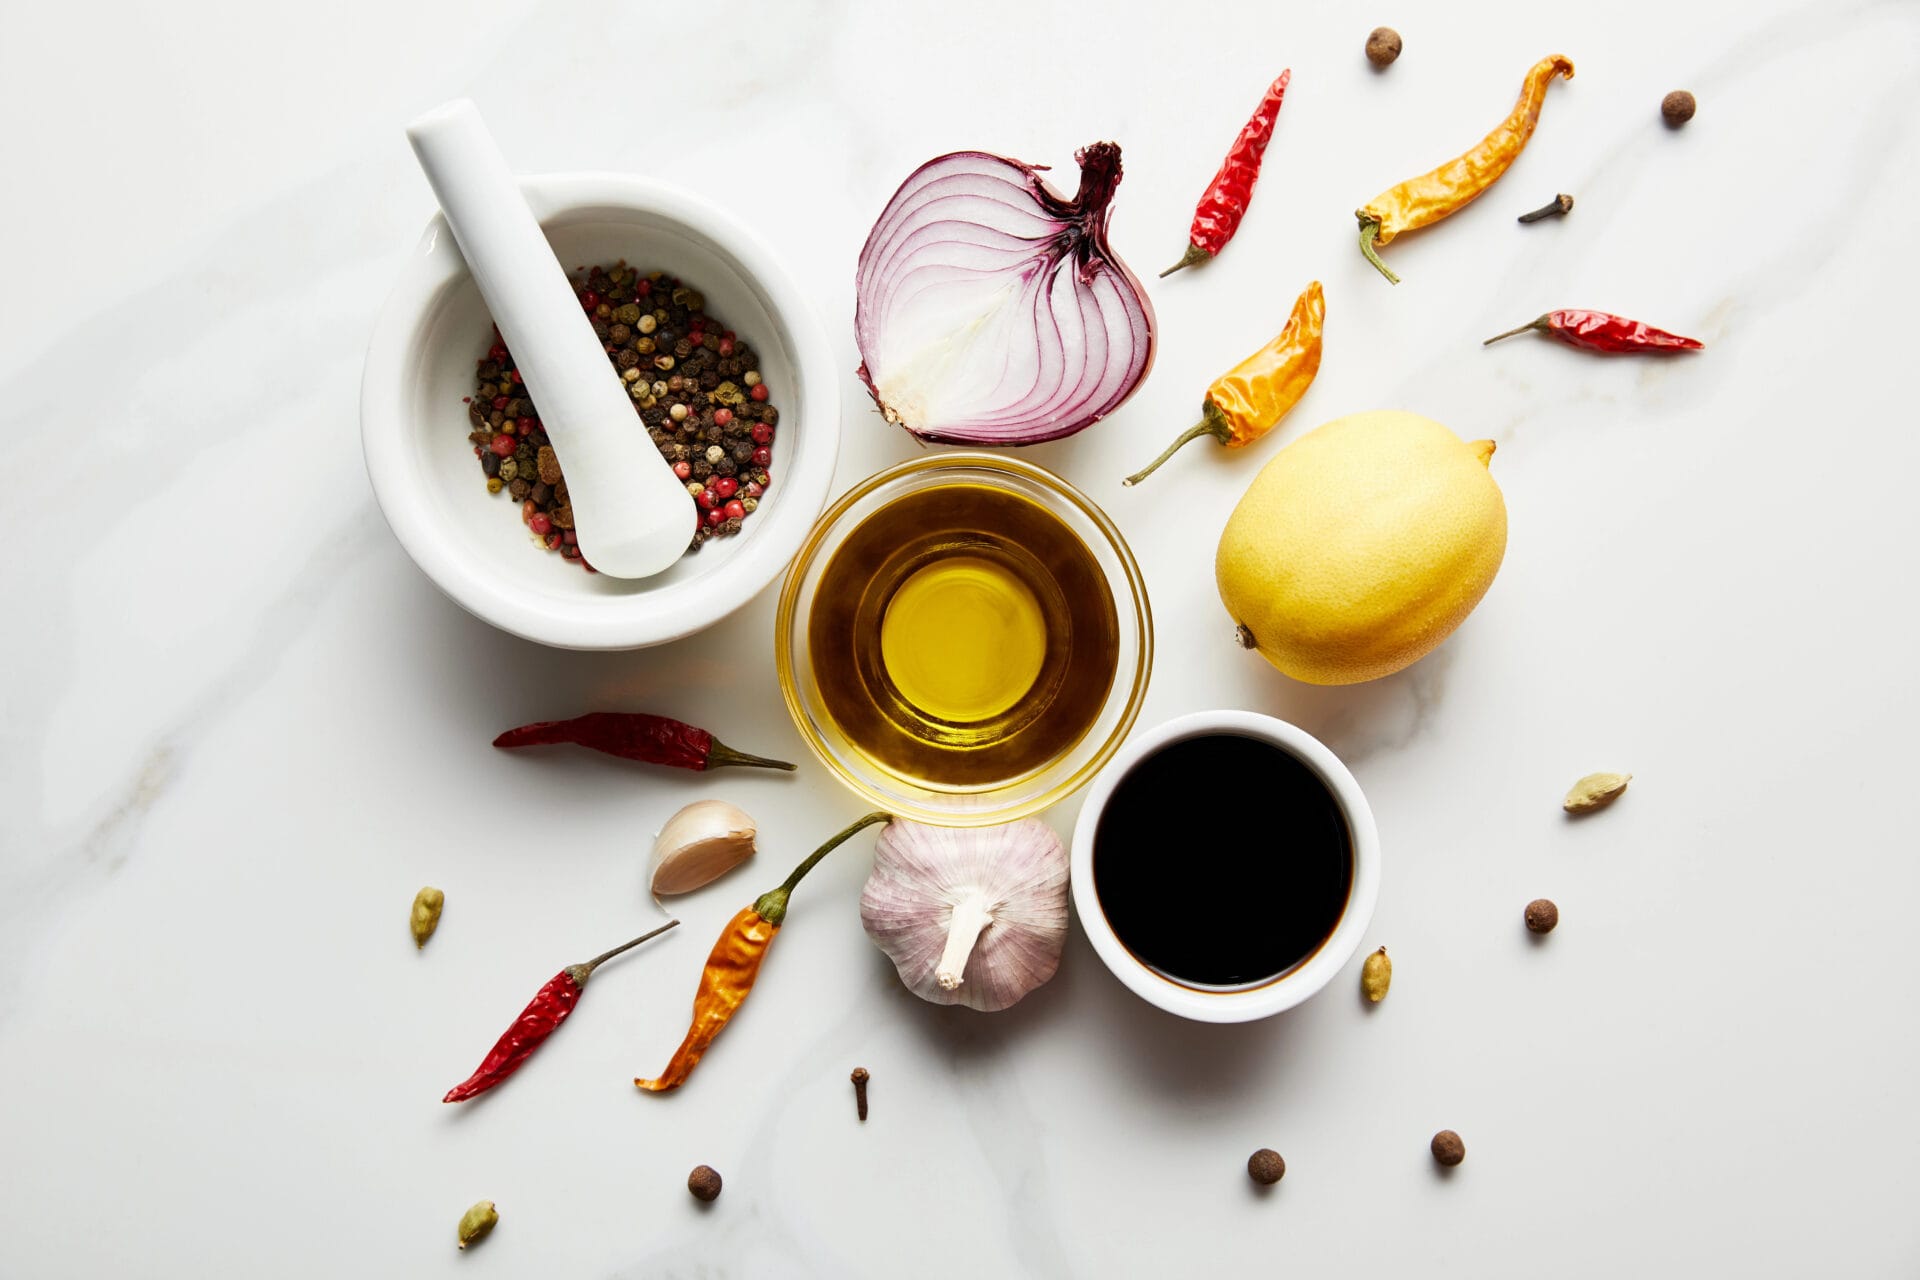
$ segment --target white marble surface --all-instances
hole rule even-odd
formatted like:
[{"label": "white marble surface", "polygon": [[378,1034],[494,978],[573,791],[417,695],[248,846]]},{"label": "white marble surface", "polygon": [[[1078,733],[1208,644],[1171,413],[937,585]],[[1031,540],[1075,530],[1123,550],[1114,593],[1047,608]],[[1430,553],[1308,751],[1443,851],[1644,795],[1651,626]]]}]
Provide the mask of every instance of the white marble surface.
[{"label": "white marble surface", "polygon": [[[741,6],[454,2],[248,7],[191,0],[168,7],[15,6],[10,16],[0,394],[13,471],[0,787],[0,1275],[524,1275],[697,1277],[970,1275],[1915,1275],[1920,1030],[1909,972],[1920,872],[1910,828],[1920,438],[1897,372],[1912,361],[1920,9],[1909,3],[1421,7],[1186,5]],[[648,653],[594,656],[546,651],[491,632],[437,596],[383,528],[359,462],[355,386],[369,321],[431,206],[399,130],[416,109],[471,92],[522,167],[664,169],[754,221],[816,293],[846,373],[841,486],[916,449],[860,407],[850,333],[852,261],[869,221],[912,166],[943,149],[980,146],[1059,166],[1096,137],[1125,145],[1116,244],[1146,274],[1178,255],[1191,203],[1264,82],[1284,64],[1296,75],[1251,219],[1219,263],[1151,286],[1164,340],[1150,383],[1109,423],[1033,454],[1105,501],[1143,560],[1161,637],[1148,721],[1215,704],[1264,709],[1316,731],[1351,763],[1379,815],[1388,867],[1374,931],[1398,962],[1392,997],[1369,1014],[1346,980],[1295,1013],[1243,1028],[1176,1023],[1127,995],[1075,933],[1056,982],[1002,1016],[931,1008],[906,995],[857,925],[862,846],[846,848],[805,885],[755,999],[682,1094],[640,1098],[626,1081],[677,1042],[703,949],[723,920],[859,807],[811,762],[797,778],[663,776],[578,753],[507,759],[485,745],[506,724],[587,707],[651,708],[708,723],[742,746],[797,754],[770,666],[771,592],[704,637]],[[1140,491],[1117,482],[1191,418],[1208,379],[1268,335],[1312,276],[1330,298],[1326,366],[1281,439],[1351,409],[1401,405],[1495,440],[1513,536],[1500,581],[1457,637],[1403,676],[1345,691],[1295,686],[1233,648],[1206,568],[1230,503],[1278,441],[1230,456],[1197,446]],[[771,830],[755,866],[680,905],[684,929],[598,977],[578,1017],[510,1087],[461,1112],[436,1102],[546,976],[656,919],[640,890],[640,856],[661,817],[694,795],[734,798]],[[1481,135],[1537,57],[1559,49],[1578,63],[1509,179],[1470,212],[1388,250],[1405,283],[1389,289],[1356,253],[1352,208]],[[1479,338],[1560,304],[1613,308],[1703,336],[1711,349],[1683,362],[1603,361],[1533,340],[1483,352]],[[1194,797],[1195,840],[1169,872],[1204,875],[1207,847],[1263,820],[1253,796]],[[1555,803],[1572,777],[1602,767],[1638,775],[1615,811],[1574,826]],[[416,955],[402,920],[420,883],[448,891],[440,935]],[[456,1255],[453,1222],[479,1196],[504,1214],[486,1247]],[[1241,1165],[1262,1144],[1284,1151],[1291,1171],[1272,1196],[1252,1194]],[[1376,77],[1359,48],[1376,21],[1397,21],[1408,52]],[[1555,896],[1564,922],[1541,947],[1519,929],[1522,903]],[[1437,1177],[1424,1146],[1443,1125],[1466,1136],[1468,1163]],[[1564,189],[1580,202],[1565,222],[1519,229],[1512,217]],[[702,1212],[681,1187],[700,1161],[726,1174],[723,1199]],[[1670,134],[1655,109],[1673,86],[1698,93],[1700,116]],[[872,1121],[854,1124],[847,1070],[874,1070]]]}]

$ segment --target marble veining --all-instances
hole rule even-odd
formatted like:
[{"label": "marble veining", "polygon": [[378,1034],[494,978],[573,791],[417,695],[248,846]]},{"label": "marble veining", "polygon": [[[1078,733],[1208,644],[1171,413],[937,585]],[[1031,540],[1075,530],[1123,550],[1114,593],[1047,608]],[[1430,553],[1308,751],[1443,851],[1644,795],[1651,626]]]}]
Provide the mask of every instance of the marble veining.
[{"label": "marble veining", "polygon": [[[1899,799],[1910,787],[1920,442],[1904,382],[1916,281],[1898,215],[1920,203],[1920,9],[1904,0],[1381,11],[1355,6],[968,5],[608,6],[569,0],[235,9],[186,0],[160,16],[47,6],[18,16],[1,102],[14,125],[0,373],[11,518],[0,736],[0,1276],[517,1275],[724,1277],[1315,1275],[1913,1275],[1919,1033],[1900,979],[1920,876]],[[860,807],[811,761],[793,778],[671,777],[572,752],[511,759],[485,746],[506,725],[593,707],[646,708],[706,723],[733,745],[799,758],[769,662],[772,592],[699,637],[640,654],[561,654],[494,633],[436,594],[380,523],[358,451],[358,377],[371,318],[432,209],[400,133],[412,113],[469,93],[524,170],[629,169],[682,180],[753,225],[812,293],[843,366],[840,488],[919,449],[878,419],[854,376],[852,266],[872,219],[907,172],[941,150],[978,146],[1068,172],[1075,147],[1113,137],[1126,155],[1112,233],[1155,303],[1161,346],[1141,393],[1095,429],[1027,451],[1105,505],[1138,555],[1156,614],[1157,664],[1142,723],[1222,704],[1280,714],[1320,736],[1352,766],[1380,821],[1386,872],[1373,931],[1397,963],[1388,1002],[1367,1008],[1346,975],[1309,1004],[1250,1027],[1189,1026],[1148,1008],[1110,978],[1076,928],[1057,979],[1002,1015],[931,1007],[907,995],[857,922],[866,843],[854,841],[807,879],[751,1004],[682,1093],[643,1098],[629,1084],[677,1043],[700,960],[721,923]],[[1491,439],[1513,531],[1501,578],[1460,633],[1412,670],[1359,689],[1296,686],[1234,647],[1209,566],[1231,504],[1273,450],[1328,417],[1401,406]],[[462,1110],[436,1103],[543,979],[655,921],[641,864],[659,822],[696,795],[729,798],[761,819],[763,852],[675,909],[684,927],[597,975],[578,1017],[512,1085]],[[1240,452],[1193,447],[1136,490],[1118,483],[1192,418],[1208,379],[1269,336],[1303,284],[1328,291],[1328,351],[1316,386],[1274,439]],[[1575,60],[1521,162],[1473,208],[1391,246],[1392,289],[1358,255],[1352,209],[1476,139],[1507,109],[1523,69],[1551,50]],[[1287,64],[1295,74],[1251,215],[1220,260],[1163,281],[1199,191],[1260,87]],[[1599,360],[1544,341],[1479,339],[1559,305],[1616,309],[1705,339],[1698,358]],[[1275,818],[1231,779],[1201,797],[1168,874],[1205,875],[1209,849]],[[1637,775],[1618,807],[1575,824],[1556,805],[1572,778],[1605,767]],[[416,953],[404,914],[421,883],[448,893],[441,933]],[[495,1237],[462,1257],[452,1224],[480,1196],[501,1205]],[[1381,20],[1406,37],[1401,61],[1375,75],[1360,45]],[[1442,1126],[1466,1137],[1466,1165],[1439,1177],[1424,1144]],[[1243,1173],[1254,1147],[1282,1150],[1288,1177],[1263,1195]],[[1541,894],[1560,903],[1560,929],[1535,945],[1519,911]],[[1659,125],[1659,96],[1684,86],[1702,105],[1683,131]],[[1512,223],[1557,190],[1578,200],[1564,221]],[[727,1179],[710,1208],[683,1190],[699,1162]],[[872,1119],[856,1123],[847,1071],[872,1069]]]}]

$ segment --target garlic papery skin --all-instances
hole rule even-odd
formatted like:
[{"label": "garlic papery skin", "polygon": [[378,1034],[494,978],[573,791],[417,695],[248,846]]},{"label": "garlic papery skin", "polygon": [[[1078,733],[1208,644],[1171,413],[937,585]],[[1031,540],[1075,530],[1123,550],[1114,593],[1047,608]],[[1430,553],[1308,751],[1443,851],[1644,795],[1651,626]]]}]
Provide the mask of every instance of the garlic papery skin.
[{"label": "garlic papery skin", "polygon": [[1069,856],[1063,843],[1049,826],[1033,818],[991,828],[947,829],[896,819],[883,830],[876,844],[874,865],[861,896],[861,915],[868,935],[894,962],[903,983],[920,999],[988,1011],[1007,1008],[1054,976],[1067,934]]},{"label": "garlic papery skin", "polygon": [[749,814],[733,805],[717,800],[700,800],[683,807],[668,820],[656,838],[651,859],[650,885],[655,896],[670,896],[699,888],[739,865],[754,853],[758,826]]}]

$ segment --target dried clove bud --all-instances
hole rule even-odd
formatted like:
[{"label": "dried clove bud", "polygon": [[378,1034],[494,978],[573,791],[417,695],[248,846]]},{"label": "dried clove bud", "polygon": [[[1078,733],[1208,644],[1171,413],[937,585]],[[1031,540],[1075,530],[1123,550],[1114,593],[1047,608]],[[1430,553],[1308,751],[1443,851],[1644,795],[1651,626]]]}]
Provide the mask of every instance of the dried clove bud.
[{"label": "dried clove bud", "polygon": [[856,1067],[851,1073],[856,1099],[857,1116],[861,1122],[865,1122],[868,1116],[868,1103],[867,1090],[870,1073],[865,1067]]},{"label": "dried clove bud", "polygon": [[1565,216],[1574,207],[1574,199],[1571,195],[1562,193],[1540,208],[1519,216],[1518,221],[1523,224],[1529,224],[1551,217]]}]

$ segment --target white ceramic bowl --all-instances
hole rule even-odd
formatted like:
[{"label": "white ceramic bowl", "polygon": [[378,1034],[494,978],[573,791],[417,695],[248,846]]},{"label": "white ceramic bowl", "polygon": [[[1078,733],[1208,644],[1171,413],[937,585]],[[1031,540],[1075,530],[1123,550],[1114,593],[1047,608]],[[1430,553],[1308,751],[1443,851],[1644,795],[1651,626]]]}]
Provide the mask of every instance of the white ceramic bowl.
[{"label": "white ceramic bowl", "polygon": [[[1330,749],[1305,731],[1285,721],[1248,711],[1216,710],[1184,715],[1134,736],[1092,783],[1074,828],[1071,851],[1072,894],[1078,918],[1102,961],[1130,990],[1157,1007],[1195,1021],[1225,1023],[1257,1020],[1295,1006],[1320,991],[1353,956],[1364,936],[1376,904],[1380,876],[1380,844],[1371,811],[1355,779]],[[1174,742],[1216,734],[1233,734],[1271,743],[1303,762],[1325,782],[1344,812],[1352,839],[1353,876],[1346,907],[1330,937],[1305,963],[1264,984],[1225,991],[1188,986],[1161,975],[1135,958],[1117,937],[1102,911],[1092,875],[1094,836],[1108,800],[1117,783],[1140,761]],[[1263,821],[1285,822],[1285,814],[1269,814]],[[1179,874],[1205,874],[1203,867]]]},{"label": "white ceramic bowl", "polygon": [[505,631],[542,643],[576,649],[627,649],[662,643],[699,631],[742,605],[778,577],[801,544],[828,497],[839,441],[838,375],[832,350],[807,300],[758,237],[719,209],[672,186],[629,175],[579,173],[524,178],[520,185],[562,263],[569,268],[619,261],[680,276],[705,296],[709,309],[752,345],[780,415],[769,490],[738,536],[712,540],[653,578],[629,581],[586,572],[577,564],[535,548],[508,495],[489,494],[466,437],[469,429],[462,397],[472,393],[475,366],[491,342],[491,319],[444,219],[435,217],[382,309],[370,342],[362,388],[363,448],[377,500],[400,543],[435,584],[462,607]]}]

